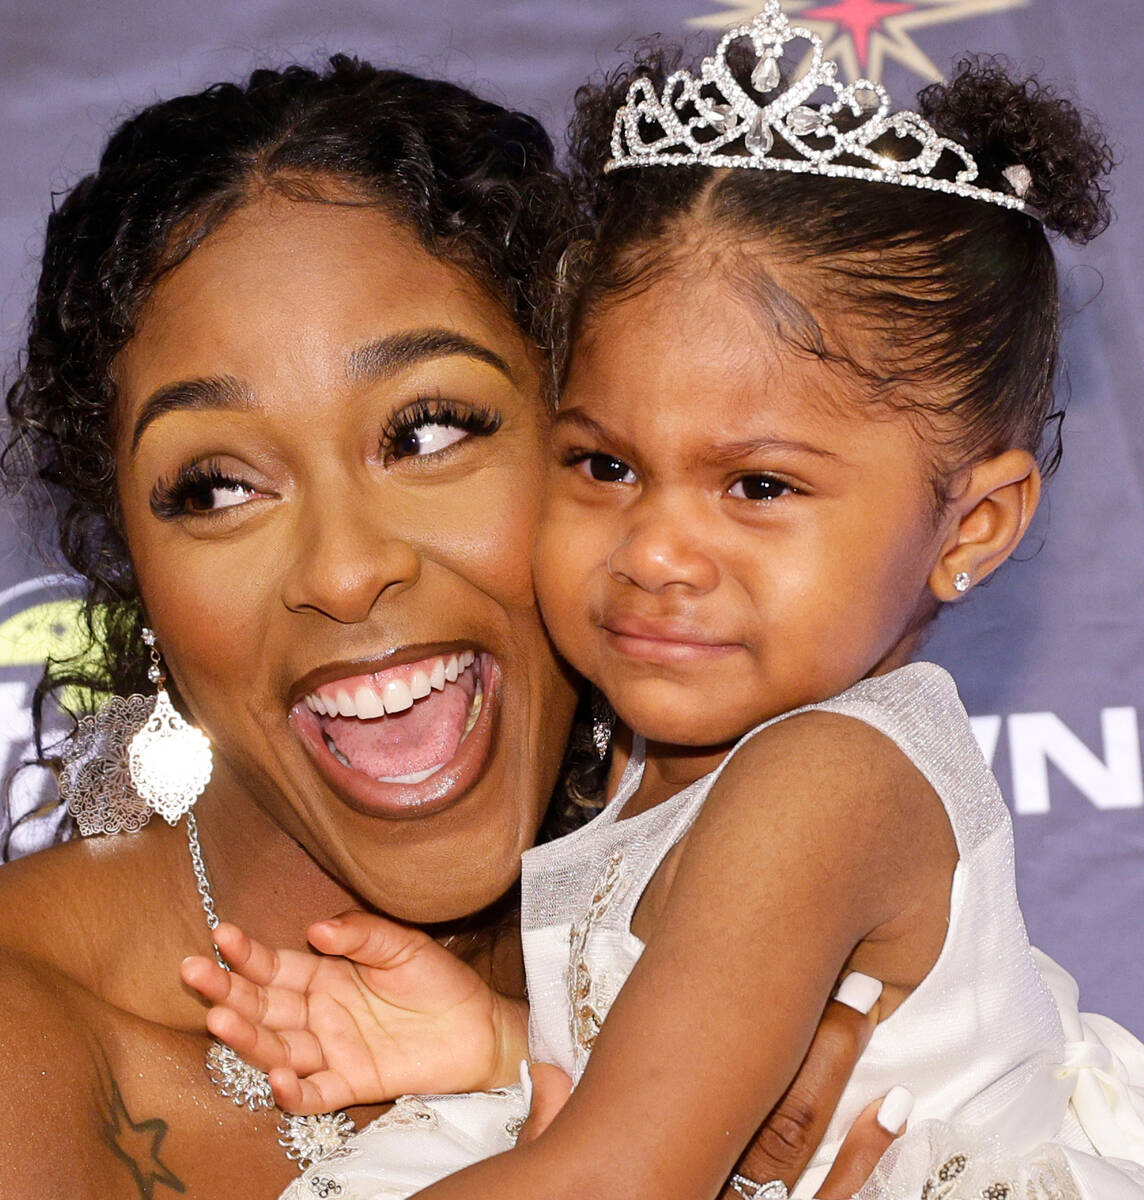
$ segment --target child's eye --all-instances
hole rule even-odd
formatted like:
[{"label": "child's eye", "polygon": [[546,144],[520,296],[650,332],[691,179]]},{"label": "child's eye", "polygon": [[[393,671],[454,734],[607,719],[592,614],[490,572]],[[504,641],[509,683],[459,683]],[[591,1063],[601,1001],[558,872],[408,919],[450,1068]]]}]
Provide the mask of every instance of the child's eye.
[{"label": "child's eye", "polygon": [[424,458],[439,454],[473,436],[488,436],[500,428],[500,417],[487,409],[462,406],[441,398],[419,400],[397,413],[382,435],[383,456],[387,464],[410,458]]},{"label": "child's eye", "polygon": [[581,457],[576,465],[585,474],[594,481],[606,483],[634,483],[636,479],[635,473],[629,465],[622,460],[603,453],[590,453]]},{"label": "child's eye", "polygon": [[168,520],[186,516],[203,516],[242,505],[262,494],[253,485],[226,472],[216,463],[194,463],[181,468],[173,480],[159,480],[153,489],[150,502],[152,510],[157,517]]},{"label": "child's eye", "polygon": [[729,490],[730,496],[753,501],[764,501],[777,499],[794,490],[790,484],[785,481],[770,475],[761,474],[744,476],[735,482]]}]

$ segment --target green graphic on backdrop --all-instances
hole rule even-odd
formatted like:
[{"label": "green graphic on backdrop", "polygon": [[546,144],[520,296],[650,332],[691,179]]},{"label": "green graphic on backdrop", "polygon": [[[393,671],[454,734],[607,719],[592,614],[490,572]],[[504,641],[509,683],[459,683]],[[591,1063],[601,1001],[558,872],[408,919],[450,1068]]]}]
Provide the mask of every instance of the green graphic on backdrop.
[{"label": "green graphic on backdrop", "polygon": [[[10,615],[0,623],[0,668],[19,668],[40,670],[49,658],[56,661],[77,660],[81,663],[95,657],[82,613],[83,601],[73,597],[63,597],[33,604]],[[62,692],[61,699],[65,707],[73,712],[92,709],[99,699],[93,700],[90,693],[68,688]]]}]

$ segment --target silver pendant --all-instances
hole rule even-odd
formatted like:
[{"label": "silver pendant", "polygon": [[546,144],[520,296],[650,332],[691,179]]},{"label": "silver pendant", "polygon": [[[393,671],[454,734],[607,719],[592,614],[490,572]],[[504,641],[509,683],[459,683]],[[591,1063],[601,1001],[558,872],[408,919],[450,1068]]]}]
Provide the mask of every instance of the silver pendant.
[{"label": "silver pendant", "polygon": [[165,689],[159,689],[151,716],[131,741],[128,761],[131,778],[137,793],[172,826],[191,808],[210,780],[212,765],[210,742],[201,731],[189,725],[174,708]]}]

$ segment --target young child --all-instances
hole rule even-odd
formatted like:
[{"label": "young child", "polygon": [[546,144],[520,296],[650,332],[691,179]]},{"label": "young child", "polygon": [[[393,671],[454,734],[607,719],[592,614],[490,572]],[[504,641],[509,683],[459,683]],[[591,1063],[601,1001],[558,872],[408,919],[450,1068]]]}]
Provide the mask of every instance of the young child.
[{"label": "young child", "polygon": [[[312,942],[329,955],[317,971],[225,934],[237,977],[200,987],[226,1007],[211,1014],[211,1030],[266,1069],[282,1107],[306,1112],[400,1095],[505,1086],[524,1057],[561,1066],[577,1086],[542,1137],[449,1177],[422,1194],[435,1197],[703,1197],[717,1194],[741,1149],[790,1083],[838,979],[854,971],[885,981],[879,1024],[796,1196],[814,1196],[848,1126],[867,1103],[904,1083],[916,1098],[914,1121],[933,1140],[932,1120],[987,1129],[1014,1156],[1055,1141],[1018,1166],[984,1168],[989,1197],[1075,1195],[1065,1151],[1122,1151],[1072,1099],[1077,1075],[1058,1005],[1029,947],[1015,895],[1010,821],[949,676],[932,664],[910,664],[928,622],[999,568],[1019,543],[1039,502],[1038,448],[1051,411],[1057,339],[1056,282],[1046,227],[1085,241],[1107,222],[1100,180],[1108,159],[1069,105],[984,63],[921,96],[922,115],[892,112],[878,85],[840,85],[820,43],[771,4],[692,73],[670,73],[661,56],[581,101],[576,148],[600,234],[585,260],[536,566],[537,590],[552,637],[573,666],[604,693],[617,715],[606,810],[586,827],[524,856],[522,932],[529,988],[529,1038],[522,1006],[496,996],[429,937],[361,914],[313,928]],[[935,1162],[928,1142],[920,1187],[976,1179],[964,1153]],[[338,1181],[336,1162],[307,1173]]]}]

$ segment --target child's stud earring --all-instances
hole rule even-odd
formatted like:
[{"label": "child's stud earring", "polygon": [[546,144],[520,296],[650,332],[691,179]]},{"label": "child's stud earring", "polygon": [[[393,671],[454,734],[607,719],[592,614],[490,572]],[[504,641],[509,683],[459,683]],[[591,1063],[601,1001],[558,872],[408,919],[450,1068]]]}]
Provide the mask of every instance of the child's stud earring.
[{"label": "child's stud earring", "polygon": [[967,572],[963,571],[958,573],[954,576],[953,585],[956,591],[963,594],[967,592],[971,588],[973,581],[971,575]]}]

